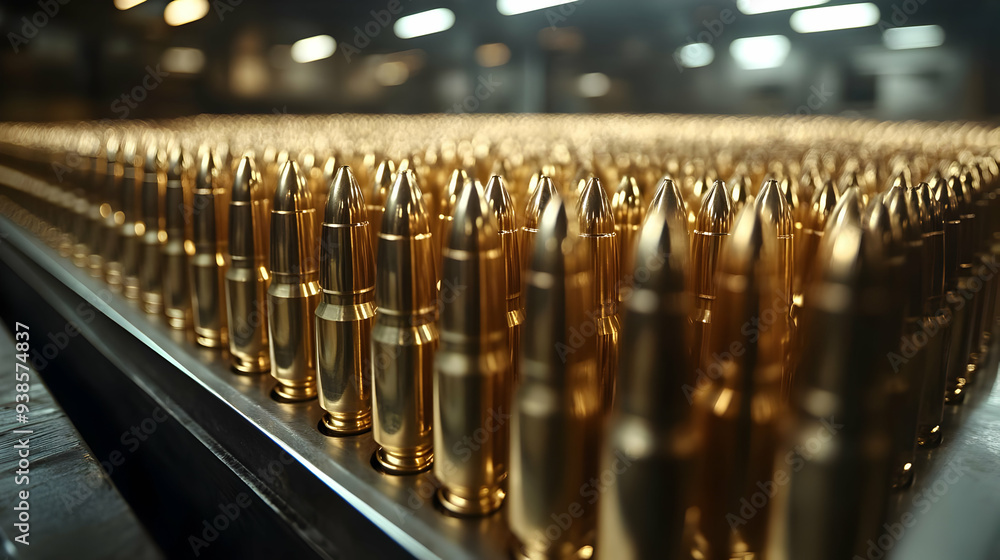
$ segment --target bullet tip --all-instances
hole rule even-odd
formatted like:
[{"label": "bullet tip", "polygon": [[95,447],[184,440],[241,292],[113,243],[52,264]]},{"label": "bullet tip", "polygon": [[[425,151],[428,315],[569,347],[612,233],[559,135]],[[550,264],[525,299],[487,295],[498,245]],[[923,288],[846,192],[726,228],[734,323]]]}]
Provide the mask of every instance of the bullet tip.
[{"label": "bullet tip", "polygon": [[295,161],[289,160],[283,166],[280,173],[274,195],[273,211],[282,212],[304,211],[312,208],[311,195],[305,184],[304,180],[300,174],[298,165]]},{"label": "bullet tip", "polygon": [[613,234],[615,223],[610,201],[598,178],[592,177],[588,180],[580,195],[578,212],[579,210],[580,228],[582,233],[592,235]]},{"label": "bullet tip", "polygon": [[239,162],[235,173],[231,197],[233,202],[251,202],[251,189],[254,188],[259,181],[253,161],[250,155],[245,155]]},{"label": "bullet tip", "polygon": [[414,182],[414,176],[409,169],[404,172],[398,172],[385,204],[385,208],[381,228],[381,233],[388,235],[410,236],[430,233],[429,224],[418,191]]},{"label": "bullet tip", "polygon": [[329,197],[325,208],[324,223],[346,225],[363,223],[367,221],[367,215],[364,198],[360,188],[349,166],[341,166],[337,170],[329,188]]}]

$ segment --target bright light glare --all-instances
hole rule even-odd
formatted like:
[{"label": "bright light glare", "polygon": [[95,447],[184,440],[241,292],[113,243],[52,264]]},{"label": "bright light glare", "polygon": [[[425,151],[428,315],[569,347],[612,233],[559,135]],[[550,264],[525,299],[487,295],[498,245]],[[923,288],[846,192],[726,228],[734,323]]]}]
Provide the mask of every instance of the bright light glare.
[{"label": "bright light glare", "polygon": [[601,97],[607,94],[610,89],[611,83],[607,74],[599,73],[590,73],[579,76],[577,80],[577,87],[581,96],[590,98],[597,97]]},{"label": "bright light glare", "polygon": [[199,72],[203,69],[205,62],[204,54],[200,49],[181,47],[172,47],[164,51],[161,60],[164,70],[171,73],[190,74],[195,74]]},{"label": "bright light glare", "polygon": [[389,61],[381,64],[377,67],[374,74],[376,80],[380,85],[387,86],[395,86],[403,83],[409,78],[409,70],[405,63],[400,61]]},{"label": "bright light glare", "polygon": [[796,9],[824,4],[830,0],[737,0],[737,7],[740,12],[747,15],[752,15],[779,11]]},{"label": "bright light glare", "polygon": [[180,26],[197,20],[206,16],[209,10],[209,4],[207,0],[172,0],[166,7],[164,11],[164,18],[167,24],[173,26]]},{"label": "bright light glare", "polygon": [[738,65],[744,69],[762,69],[778,67],[784,63],[791,49],[790,39],[782,35],[771,35],[767,36],[750,37],[738,39],[732,42],[730,46],[730,53]]},{"label": "bright light glare", "polygon": [[793,13],[790,19],[790,26],[799,33],[808,33],[865,27],[877,24],[880,19],[880,10],[874,3],[860,3],[803,10]]},{"label": "bright light glare", "polygon": [[208,0],[174,0],[165,7],[164,14],[164,18],[167,24],[171,26],[180,26],[200,19],[206,16],[210,8]]},{"label": "bright light glare", "polygon": [[511,55],[509,47],[503,43],[491,43],[478,46],[475,51],[475,57],[479,65],[486,68],[501,66],[509,62]]},{"label": "bright light glare", "polygon": [[543,9],[574,2],[577,0],[497,0],[497,9],[500,14],[509,16]]},{"label": "bright light glare", "polygon": [[714,49],[709,43],[691,43],[680,48],[676,52],[676,56],[681,65],[688,68],[694,68],[706,66],[714,60]]},{"label": "bright light glare", "polygon": [[450,10],[443,7],[403,17],[397,20],[393,27],[395,33],[399,38],[407,39],[444,31],[452,27],[455,21],[455,14]]},{"label": "bright light glare", "polygon": [[114,0],[114,4],[117,9],[122,10],[128,10],[146,1],[144,0]]},{"label": "bright light glare", "polygon": [[934,47],[944,44],[945,34],[943,28],[937,25],[926,25],[922,26],[904,27],[886,29],[883,33],[883,40],[886,47],[895,50]]},{"label": "bright light glare", "polygon": [[299,40],[291,46],[291,56],[294,61],[301,63],[306,63],[327,58],[331,56],[336,50],[336,42],[330,35],[319,35]]}]

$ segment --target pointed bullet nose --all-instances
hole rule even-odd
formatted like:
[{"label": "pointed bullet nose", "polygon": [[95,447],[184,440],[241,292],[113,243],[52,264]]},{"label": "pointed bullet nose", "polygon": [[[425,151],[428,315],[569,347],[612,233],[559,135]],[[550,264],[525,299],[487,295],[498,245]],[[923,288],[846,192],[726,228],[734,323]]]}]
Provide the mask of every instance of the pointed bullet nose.
[{"label": "pointed bullet nose", "polygon": [[902,243],[893,233],[893,227],[888,208],[882,197],[874,196],[869,203],[862,218],[863,228],[872,234],[883,249],[883,253],[888,257],[894,257],[902,255],[904,251]]},{"label": "pointed bullet nose", "polygon": [[892,187],[893,189],[898,188],[903,189],[904,191],[910,188],[909,181],[905,172],[901,172],[897,174],[893,181]]},{"label": "pointed bullet nose", "polygon": [[510,231],[515,229],[515,217],[512,200],[501,176],[497,175],[493,175],[488,182],[484,193],[484,197],[492,208],[499,230],[506,231]]},{"label": "pointed bullet nose", "polygon": [[563,248],[565,240],[569,237],[570,209],[561,197],[556,194],[548,201],[540,220],[531,262],[531,271],[557,273],[561,276],[565,266]]},{"label": "pointed bullet nose", "polygon": [[166,160],[166,172],[168,181],[180,181],[183,171],[183,153],[179,145],[173,143],[168,149]]},{"label": "pointed bullet nose", "polygon": [[448,234],[447,247],[453,250],[475,252],[498,246],[499,239],[497,235],[497,229],[492,216],[492,212],[484,198],[480,182],[469,179],[465,184],[461,192],[453,214],[454,219],[453,224]]},{"label": "pointed bullet nose", "polygon": [[367,213],[365,207],[365,201],[359,185],[354,176],[349,166],[340,166],[337,171],[329,186],[329,197],[325,208],[324,223],[343,225],[361,224],[367,221]]},{"label": "pointed bullet nose", "polygon": [[622,179],[611,202],[615,224],[638,224],[642,222],[645,213],[645,209],[642,205],[642,199],[640,190],[634,177],[626,176]]},{"label": "pointed bullet nose", "polygon": [[[392,186],[395,170],[392,160],[384,160],[377,165],[369,194],[369,204],[383,205]],[[401,172],[404,169],[400,168]]]},{"label": "pointed bullet nose", "polygon": [[161,153],[157,145],[154,141],[149,140],[147,143],[144,158],[144,172],[151,174],[155,174],[159,168]]},{"label": "pointed bullet nose", "polygon": [[552,199],[557,196],[553,182],[549,176],[541,176],[538,181],[533,193],[528,202],[525,212],[525,227],[536,229],[538,228],[545,209]]},{"label": "pointed bullet nose", "polygon": [[451,216],[465,183],[469,180],[469,176],[464,169],[455,169],[452,173],[449,181],[443,194],[439,214],[443,216]]},{"label": "pointed bullet nose", "polygon": [[635,270],[642,268],[650,273],[646,281],[636,280],[638,288],[648,287],[660,294],[672,292],[683,292],[685,288],[686,272],[689,259],[689,242],[686,229],[686,220],[680,214],[663,212],[664,207],[660,206],[658,210],[649,214],[640,231],[635,258]]},{"label": "pointed bullet nose", "polygon": [[724,182],[717,179],[702,200],[702,206],[698,214],[695,226],[696,230],[706,233],[728,233],[732,227],[735,213]]},{"label": "pointed bullet nose", "polygon": [[938,176],[937,180],[932,180],[931,187],[932,193],[935,201],[939,207],[940,214],[943,222],[954,223],[961,219],[958,207],[958,201],[954,191],[948,181]]},{"label": "pointed bullet nose", "polygon": [[682,195],[680,189],[674,181],[668,177],[664,177],[661,181],[653,198],[647,212],[647,221],[653,214],[673,215],[683,223],[684,231],[687,232],[688,211]]},{"label": "pointed bullet nose", "polygon": [[906,191],[901,185],[906,180],[900,181],[903,176],[899,176],[890,190],[885,194],[884,203],[889,214],[890,220],[892,224],[894,235],[899,237],[904,240],[914,240],[920,237],[919,226],[910,214]]},{"label": "pointed bullet nose", "polygon": [[790,207],[776,180],[771,179],[764,182],[753,204],[760,216],[776,227],[776,231],[779,236],[791,235],[793,226]]},{"label": "pointed bullet nose", "polygon": [[106,162],[110,164],[114,163],[118,161],[118,155],[121,145],[121,138],[116,134],[110,133],[106,142],[105,145]]},{"label": "pointed bullet nose", "polygon": [[250,155],[245,155],[239,162],[235,173],[231,196],[233,202],[250,203],[252,199],[251,194],[251,190],[257,187],[259,180],[255,166]]},{"label": "pointed bullet nose", "polygon": [[724,252],[720,270],[733,274],[747,274],[757,265],[764,242],[764,221],[758,213],[748,206],[739,212],[732,230],[732,235],[729,243]]},{"label": "pointed bullet nose", "polygon": [[381,230],[382,234],[390,235],[409,236],[430,233],[429,224],[418,192],[413,180],[413,174],[408,171],[397,173],[395,181],[386,201]]},{"label": "pointed bullet nose", "polygon": [[312,208],[311,194],[306,187],[304,179],[300,175],[298,163],[290,160],[285,163],[281,169],[274,195],[273,212],[300,212]]},{"label": "pointed bullet nose", "polygon": [[216,172],[215,160],[210,149],[202,149],[199,154],[198,168],[196,176],[196,183],[195,188],[201,190],[211,190],[213,187],[213,183]]},{"label": "pointed bullet nose", "polygon": [[592,176],[580,194],[579,203],[579,216],[581,233],[588,235],[602,235],[614,233],[614,227],[615,223],[610,201],[598,178]]}]

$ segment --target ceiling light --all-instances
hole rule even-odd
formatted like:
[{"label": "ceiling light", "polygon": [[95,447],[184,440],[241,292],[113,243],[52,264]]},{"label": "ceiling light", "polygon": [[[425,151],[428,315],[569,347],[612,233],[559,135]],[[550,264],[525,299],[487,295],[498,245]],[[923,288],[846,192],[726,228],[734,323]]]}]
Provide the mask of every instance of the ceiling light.
[{"label": "ceiling light", "polygon": [[399,38],[408,39],[444,31],[452,27],[455,21],[455,15],[451,10],[444,8],[435,9],[403,17],[397,20],[393,27],[395,33]]},{"label": "ceiling light", "polygon": [[677,49],[675,56],[676,60],[684,67],[691,68],[703,67],[711,63],[714,59],[714,49],[709,43],[691,43]]},{"label": "ceiling light", "polygon": [[581,96],[590,98],[601,97],[607,94],[610,89],[611,83],[607,74],[599,73],[590,73],[579,76],[577,80],[577,87]]},{"label": "ceiling light", "polygon": [[779,11],[796,9],[819,5],[827,3],[830,0],[737,0],[737,7],[740,12],[747,15],[752,15]]},{"label": "ceiling light", "polygon": [[790,19],[790,26],[799,33],[808,33],[856,28],[871,26],[877,24],[880,19],[880,10],[874,3],[861,3],[802,10],[793,13]]},{"label": "ceiling light", "polygon": [[500,14],[509,16],[543,9],[574,2],[577,0],[497,0],[497,8]]},{"label": "ceiling light", "polygon": [[173,0],[164,8],[164,18],[167,24],[171,26],[180,26],[197,20],[206,16],[209,10],[209,4],[207,0]]},{"label": "ceiling light", "polygon": [[290,54],[293,60],[300,63],[306,63],[327,58],[333,55],[336,49],[336,42],[330,35],[318,35],[297,41],[292,45]]},{"label": "ceiling light", "polygon": [[732,42],[730,46],[730,53],[738,65],[744,69],[762,69],[779,67],[783,64],[791,50],[791,45],[789,39],[782,35],[771,35],[767,36],[750,37],[738,39]]},{"label": "ceiling light", "polygon": [[128,10],[146,1],[144,0],[114,0],[115,7],[119,10]]},{"label": "ceiling light", "polygon": [[886,29],[883,33],[883,40],[886,47],[893,50],[935,47],[944,44],[945,34],[943,28],[938,25],[926,25],[922,26],[903,27]]}]

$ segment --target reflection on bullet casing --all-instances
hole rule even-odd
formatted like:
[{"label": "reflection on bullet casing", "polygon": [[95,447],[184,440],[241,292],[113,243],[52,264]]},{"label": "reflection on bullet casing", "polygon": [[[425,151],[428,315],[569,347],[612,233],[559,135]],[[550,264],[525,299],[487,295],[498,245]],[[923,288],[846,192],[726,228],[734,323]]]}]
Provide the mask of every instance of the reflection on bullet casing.
[{"label": "reflection on bullet casing", "polygon": [[[462,287],[454,296],[441,300],[440,347],[437,351],[433,385],[434,405],[434,473],[443,483],[437,494],[446,509],[460,515],[486,515],[499,508],[504,496],[501,484],[506,477],[509,426],[496,420],[505,416],[509,400],[505,394],[511,376],[505,291],[504,261],[496,221],[477,181],[468,179],[460,192],[453,216],[454,220],[443,248],[442,284]],[[468,441],[475,441],[477,446],[468,446]]]},{"label": "reflection on bullet casing", "polygon": [[225,345],[227,332],[223,298],[226,263],[225,246],[219,243],[217,230],[220,226],[217,206],[228,207],[227,203],[222,199],[224,188],[221,184],[215,157],[211,150],[205,148],[199,155],[196,183],[191,200],[191,212],[193,253],[189,259],[194,327],[197,343],[207,347],[217,347]]},{"label": "reflection on bullet casing", "polygon": [[[571,336],[571,329],[585,321],[585,305],[594,298],[586,245],[580,237],[579,220],[572,206],[556,195],[549,200],[539,225],[531,263],[527,271],[524,337],[522,348],[521,381],[517,389],[512,410],[508,518],[515,541],[515,554],[524,558],[570,557],[593,544],[596,516],[595,505],[581,495],[590,479],[596,475],[603,404],[602,387],[595,358],[594,331],[580,331],[579,338]],[[571,514],[576,520],[556,536],[546,532],[554,515]]]},{"label": "reflection on bullet casing", "polygon": [[271,208],[270,233],[270,266],[271,280],[267,293],[267,319],[271,374],[277,381],[275,391],[280,398],[291,401],[301,401],[315,398],[317,394],[314,316],[321,292],[318,280],[318,266],[314,236],[315,210],[310,193],[301,177],[296,161],[287,161],[281,169]]},{"label": "reflection on bullet casing", "polygon": [[367,431],[371,426],[371,335],[375,314],[375,264],[372,253],[370,227],[364,197],[349,167],[341,166],[332,179],[323,219],[320,243],[320,286],[322,293],[316,312],[316,340],[320,406],[326,411],[323,421],[325,427],[334,434],[343,435]]},{"label": "reflection on bullet casing", "polygon": [[233,180],[229,205],[228,239],[229,265],[225,275],[225,291],[231,367],[238,373],[261,373],[270,369],[266,299],[270,278],[266,256],[266,233],[269,228],[270,208],[258,173],[251,157],[247,155],[240,159]]},{"label": "reflection on bullet casing", "polygon": [[[379,447],[375,455],[382,468],[391,473],[404,474],[422,471],[429,467],[433,459],[432,410],[432,387],[434,356],[439,340],[436,318],[437,313],[435,248],[426,213],[411,172],[399,171],[388,197],[379,238],[379,256],[376,268],[375,302],[378,311],[373,325],[371,346],[373,377],[372,398],[374,439]],[[462,286],[443,285],[440,298],[453,297],[453,290],[461,290]]]}]

